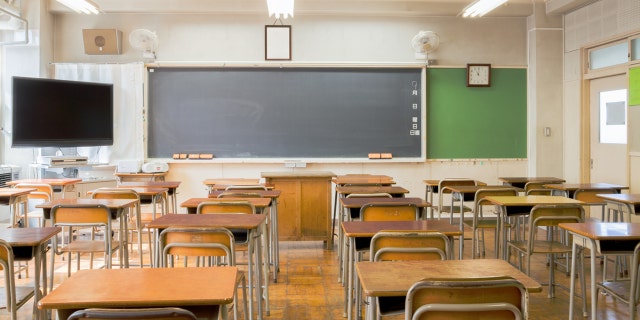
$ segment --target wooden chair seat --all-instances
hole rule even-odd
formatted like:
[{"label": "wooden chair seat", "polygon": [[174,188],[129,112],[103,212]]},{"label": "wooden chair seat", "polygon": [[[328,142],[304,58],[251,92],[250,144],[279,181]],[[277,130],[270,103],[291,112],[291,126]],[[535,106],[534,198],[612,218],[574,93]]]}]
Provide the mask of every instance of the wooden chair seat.
[{"label": "wooden chair seat", "polygon": [[[533,251],[537,253],[560,254],[567,253],[571,253],[572,249],[571,246],[557,241],[533,241]],[[528,246],[528,241],[511,241],[510,245],[522,251],[526,251]]]},{"label": "wooden chair seat", "polygon": [[[73,242],[59,249],[60,252],[64,252],[66,253],[70,252],[81,253],[86,253],[105,252],[105,242],[102,240],[89,240],[87,241],[79,241]],[[119,245],[119,241],[115,240],[110,242],[113,250],[118,249]]]}]

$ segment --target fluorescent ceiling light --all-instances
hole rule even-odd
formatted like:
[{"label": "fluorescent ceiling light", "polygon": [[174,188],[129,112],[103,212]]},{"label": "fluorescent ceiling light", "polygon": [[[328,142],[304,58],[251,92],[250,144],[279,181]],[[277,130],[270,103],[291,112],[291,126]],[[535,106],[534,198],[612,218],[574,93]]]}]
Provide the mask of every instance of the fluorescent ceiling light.
[{"label": "fluorescent ceiling light", "polygon": [[55,0],[62,4],[78,13],[89,14],[99,14],[100,10],[97,4],[96,4],[90,0]]},{"label": "fluorescent ceiling light", "polygon": [[476,1],[467,6],[463,11],[462,15],[464,18],[468,18],[481,17],[494,9],[499,6],[507,2],[507,0],[476,0]]},{"label": "fluorescent ceiling light", "polygon": [[294,0],[267,0],[268,9],[269,13],[269,16],[273,16],[277,19],[285,19],[289,17],[289,16],[293,17],[294,4]]}]

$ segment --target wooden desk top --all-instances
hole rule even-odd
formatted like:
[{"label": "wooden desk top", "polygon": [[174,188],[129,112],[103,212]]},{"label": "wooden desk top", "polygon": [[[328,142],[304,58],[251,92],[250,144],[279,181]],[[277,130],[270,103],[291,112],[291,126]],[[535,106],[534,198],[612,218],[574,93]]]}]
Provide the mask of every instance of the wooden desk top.
[{"label": "wooden desk top", "polygon": [[12,247],[29,246],[33,247],[41,244],[47,241],[61,231],[61,227],[44,227],[42,228],[10,228],[0,229],[0,239],[1,239],[9,243]]},{"label": "wooden desk top", "polygon": [[603,199],[613,201],[619,202],[627,204],[634,205],[640,204],[640,194],[599,194],[597,196]]},{"label": "wooden desk top", "polygon": [[[166,192],[168,192],[169,188],[147,187],[123,187],[121,186],[117,188],[125,189],[129,189],[134,191],[140,195],[141,196],[149,196],[160,195]],[[94,190],[91,190],[86,193],[90,195],[93,193],[98,189]]]},{"label": "wooden desk top", "polygon": [[171,227],[219,227],[243,229],[255,229],[266,221],[266,215],[260,214],[166,214],[150,222],[147,226],[149,228],[165,229]]},{"label": "wooden desk top", "polygon": [[525,190],[524,189],[511,186],[499,185],[478,185],[474,186],[449,186],[443,187],[449,189],[453,192],[466,194],[473,193],[474,193],[481,189],[511,189],[515,190],[519,192],[523,192]]},{"label": "wooden desk top", "polygon": [[231,190],[227,191],[221,190],[214,190],[209,193],[208,197],[211,198],[216,198],[221,194],[224,192],[235,193],[251,193],[258,194],[262,197],[271,198],[277,198],[280,196],[281,192],[280,190]]},{"label": "wooden desk top", "polygon": [[332,178],[332,182],[339,186],[348,184],[369,185],[391,185],[396,183],[392,177],[384,175],[343,175]]},{"label": "wooden desk top", "polygon": [[181,183],[181,181],[128,181],[124,182],[119,182],[117,187],[129,188],[130,187],[154,187],[161,188],[176,189]]},{"label": "wooden desk top", "polygon": [[169,172],[165,172],[145,173],[131,173],[115,172],[114,175],[118,177],[149,177],[164,176]]},{"label": "wooden desk top", "polygon": [[570,232],[595,240],[635,240],[640,241],[640,223],[612,223],[590,222],[586,222],[584,223],[563,223],[559,224],[560,227]]},{"label": "wooden desk top", "polygon": [[37,190],[33,188],[0,188],[0,198],[6,198],[19,196],[28,194],[32,192]]},{"label": "wooden desk top", "polygon": [[306,178],[322,178],[331,179],[337,175],[332,172],[328,171],[310,171],[303,170],[299,171],[291,172],[293,171],[268,172],[262,172],[261,175],[263,178],[272,179],[287,179],[291,178],[295,179]]},{"label": "wooden desk top", "polygon": [[227,304],[232,302],[235,290],[238,270],[236,267],[217,267],[213,268],[144,268],[80,270],[64,281],[50,293],[39,301],[38,308],[43,309],[70,309],[127,307],[202,306]]},{"label": "wooden desk top", "polygon": [[561,183],[565,182],[565,180],[560,178],[552,177],[499,177],[498,179],[506,183],[519,183],[524,184],[528,182],[547,182],[552,183],[556,182]]},{"label": "wooden desk top", "polygon": [[561,196],[530,195],[528,196],[491,196],[484,198],[487,200],[497,205],[506,206],[533,206],[541,204],[581,204],[584,202],[573,199]]},{"label": "wooden desk top", "polygon": [[8,185],[15,185],[21,183],[29,183],[44,184],[48,184],[54,186],[64,186],[78,183],[83,181],[82,179],[76,178],[62,178],[58,179],[52,178],[47,179],[24,179],[9,181],[5,183]]},{"label": "wooden desk top", "polygon": [[355,193],[379,193],[400,194],[406,194],[410,191],[402,187],[396,186],[382,186],[372,185],[370,186],[339,186],[335,187],[336,193],[344,195]]},{"label": "wooden desk top", "polygon": [[345,208],[360,208],[364,205],[368,203],[392,203],[396,204],[409,203],[417,205],[419,207],[429,207],[432,205],[430,203],[420,198],[416,197],[391,198],[377,197],[373,198],[363,197],[354,197],[352,198],[340,198],[339,202],[340,201]]},{"label": "wooden desk top", "polygon": [[356,262],[356,270],[366,296],[405,296],[411,286],[415,283],[425,278],[467,278],[497,276],[510,276],[521,282],[529,292],[541,292],[543,288],[540,284],[505,261],[500,259],[471,259],[467,260],[435,260],[426,262],[422,261],[410,261]]},{"label": "wooden desk top", "polygon": [[256,178],[215,178],[211,179],[206,179],[202,182],[207,186],[218,185],[260,185],[260,179]]},{"label": "wooden desk top", "polygon": [[342,222],[342,227],[346,237],[372,237],[378,232],[384,230],[421,231],[437,231],[449,236],[459,236],[461,233],[459,226],[455,224],[451,224],[445,220],[417,220],[415,221],[348,221]]},{"label": "wooden desk top", "polygon": [[604,183],[591,183],[571,184],[561,183],[559,184],[545,184],[544,187],[551,189],[567,191],[574,191],[580,189],[609,189],[624,190],[629,189],[629,187],[620,185]]},{"label": "wooden desk top", "polygon": [[265,208],[269,206],[271,202],[271,198],[244,198],[238,197],[240,198],[191,198],[184,201],[180,204],[181,207],[190,208],[197,208],[200,203],[205,201],[210,202],[237,202],[242,201],[249,202],[254,205],[257,209],[260,208]]},{"label": "wooden desk top", "polygon": [[36,205],[36,207],[46,209],[51,209],[56,205],[95,204],[101,204],[106,206],[111,209],[120,209],[136,205],[137,200],[131,199],[101,199],[79,198],[66,198],[62,199],[56,199],[51,201]]}]

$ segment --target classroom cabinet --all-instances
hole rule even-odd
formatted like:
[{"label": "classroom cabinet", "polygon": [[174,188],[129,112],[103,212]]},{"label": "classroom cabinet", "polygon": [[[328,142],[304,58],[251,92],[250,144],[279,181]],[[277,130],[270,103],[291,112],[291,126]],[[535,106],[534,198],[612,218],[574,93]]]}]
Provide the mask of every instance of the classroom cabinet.
[{"label": "classroom cabinet", "polygon": [[267,184],[273,185],[275,189],[281,192],[278,202],[278,236],[280,241],[325,241],[328,249],[332,247],[333,232],[331,228],[331,181],[335,174],[327,171],[311,171],[307,172],[263,172],[262,176]]}]

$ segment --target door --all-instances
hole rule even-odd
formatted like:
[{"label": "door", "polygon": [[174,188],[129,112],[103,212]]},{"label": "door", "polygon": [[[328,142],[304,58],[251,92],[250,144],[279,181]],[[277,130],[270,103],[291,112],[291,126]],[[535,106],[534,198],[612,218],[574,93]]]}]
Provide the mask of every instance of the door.
[{"label": "door", "polygon": [[626,75],[617,75],[604,78],[590,80],[590,182],[599,183],[609,183],[629,186],[628,177],[627,132],[627,80]]}]

